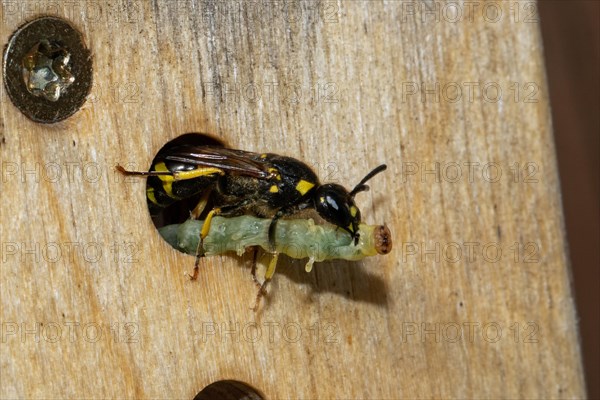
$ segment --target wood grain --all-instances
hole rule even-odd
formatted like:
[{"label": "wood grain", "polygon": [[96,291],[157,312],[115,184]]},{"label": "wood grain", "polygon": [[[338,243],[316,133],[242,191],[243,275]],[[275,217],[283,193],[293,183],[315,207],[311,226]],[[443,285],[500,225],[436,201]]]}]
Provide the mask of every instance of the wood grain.
[{"label": "wood grain", "polygon": [[[156,2],[116,1],[23,7],[4,1],[1,37],[5,43],[16,28],[39,13],[66,17],[83,32],[94,56],[94,89],[85,107],[67,121],[49,127],[28,121],[3,94],[0,114],[2,177],[0,398],[191,398],[202,388],[219,379],[231,379],[249,383],[270,398],[577,398],[585,396],[563,223],[536,3],[479,2],[475,5],[438,2],[363,1],[333,2]],[[186,132],[208,132],[241,149],[278,152],[309,161],[322,178],[351,186],[376,164],[388,162],[389,170],[371,182],[371,191],[357,198],[366,223],[388,223],[396,244],[390,255],[360,262],[326,262],[305,274],[301,262],[287,260],[281,264],[261,313],[250,312],[255,293],[246,257],[226,256],[204,259],[198,282],[191,282],[183,275],[193,267],[193,257],[174,252],[157,234],[147,213],[143,180],[125,180],[113,171],[116,163],[145,170],[162,144]]]}]

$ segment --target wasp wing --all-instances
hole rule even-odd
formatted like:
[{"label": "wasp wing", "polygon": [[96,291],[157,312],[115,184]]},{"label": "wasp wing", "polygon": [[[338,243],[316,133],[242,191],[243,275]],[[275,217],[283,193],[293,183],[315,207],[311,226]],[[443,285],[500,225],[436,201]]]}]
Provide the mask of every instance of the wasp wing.
[{"label": "wasp wing", "polygon": [[221,147],[207,146],[179,146],[170,150],[165,154],[159,157],[166,161],[176,161],[199,166],[219,168],[232,174],[249,176],[261,179],[269,179],[273,173],[268,171],[269,166],[264,162],[260,160],[260,156],[255,153]]}]

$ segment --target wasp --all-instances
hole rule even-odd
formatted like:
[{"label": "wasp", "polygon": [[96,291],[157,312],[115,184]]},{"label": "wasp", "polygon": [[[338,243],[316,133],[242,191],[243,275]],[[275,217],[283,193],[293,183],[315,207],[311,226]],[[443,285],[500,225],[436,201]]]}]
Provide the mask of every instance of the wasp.
[{"label": "wasp", "polygon": [[[157,154],[149,171],[129,171],[117,164],[117,170],[126,175],[147,176],[147,201],[152,214],[176,202],[199,195],[200,199],[191,216],[197,219],[204,214],[204,222],[201,232],[192,280],[197,279],[202,241],[208,234],[213,215],[236,216],[249,214],[262,218],[270,218],[268,237],[271,248],[275,249],[275,234],[278,220],[306,209],[313,209],[326,221],[348,232],[356,245],[359,239],[359,225],[361,221],[361,213],[354,200],[358,193],[370,189],[365,183],[388,167],[383,163],[367,174],[351,191],[338,184],[332,183],[321,184],[315,172],[305,163],[294,158],[270,153],[257,153],[211,145],[196,145],[184,144],[163,149]],[[259,289],[257,302],[274,273],[277,262],[277,253],[273,251],[273,257],[268,267],[262,285],[257,281],[253,267],[253,278]]]}]

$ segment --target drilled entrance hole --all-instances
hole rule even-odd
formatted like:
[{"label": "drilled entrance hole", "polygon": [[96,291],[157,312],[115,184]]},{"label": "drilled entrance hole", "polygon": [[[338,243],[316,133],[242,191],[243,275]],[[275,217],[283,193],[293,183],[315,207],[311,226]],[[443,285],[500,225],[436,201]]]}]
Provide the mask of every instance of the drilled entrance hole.
[{"label": "drilled entrance hole", "polygon": [[263,400],[264,398],[257,390],[242,382],[231,380],[220,380],[222,381],[217,381],[207,386],[194,397],[194,400],[212,400],[216,399],[231,400]]}]

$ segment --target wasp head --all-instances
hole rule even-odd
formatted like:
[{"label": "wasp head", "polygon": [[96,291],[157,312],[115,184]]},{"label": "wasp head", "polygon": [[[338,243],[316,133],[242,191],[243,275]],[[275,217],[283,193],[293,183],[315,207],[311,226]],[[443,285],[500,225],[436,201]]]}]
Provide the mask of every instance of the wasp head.
[{"label": "wasp head", "polygon": [[386,169],[386,165],[380,165],[364,177],[356,186],[353,190],[349,192],[341,185],[331,183],[322,185],[317,188],[315,192],[315,208],[319,215],[327,221],[349,232],[353,239],[355,244],[358,244],[359,236],[358,228],[361,222],[361,213],[354,201],[355,195],[362,191],[367,191],[369,188],[365,183],[378,173]]}]

